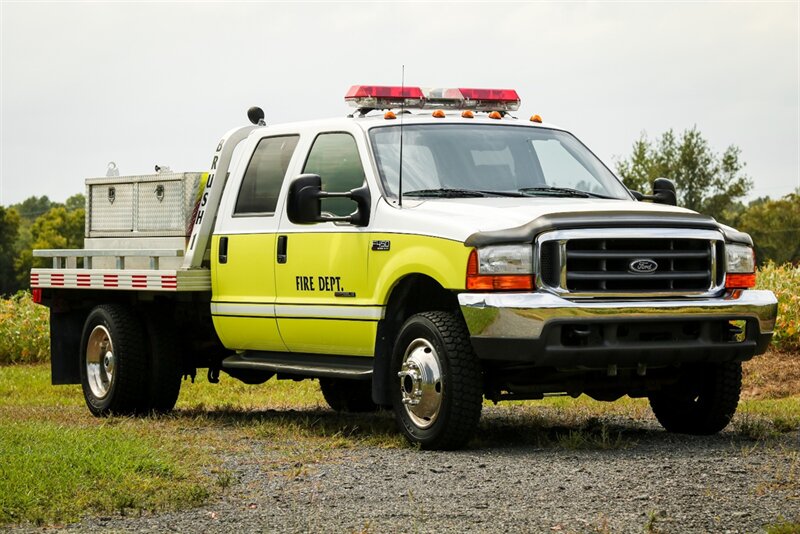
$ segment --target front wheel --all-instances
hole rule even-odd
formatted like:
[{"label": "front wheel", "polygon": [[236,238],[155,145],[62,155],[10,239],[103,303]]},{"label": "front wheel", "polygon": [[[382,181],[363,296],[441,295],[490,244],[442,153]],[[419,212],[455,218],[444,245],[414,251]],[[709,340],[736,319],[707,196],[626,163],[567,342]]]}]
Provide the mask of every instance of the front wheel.
[{"label": "front wheel", "polygon": [[82,339],[81,368],[81,382],[86,403],[93,416],[106,416],[112,414],[126,415],[141,412],[145,407],[145,378],[147,374],[147,354],[145,349],[144,328],[136,315],[128,308],[115,304],[97,306],[89,314],[85,322]]},{"label": "front wheel", "polygon": [[391,391],[394,409],[401,430],[412,443],[418,443],[424,449],[454,449],[463,446],[472,436],[477,428],[482,406],[482,379],[480,365],[471,346],[469,336],[462,318],[454,313],[437,311],[418,314],[409,318],[402,327],[397,337],[392,358],[393,385]]},{"label": "front wheel", "polygon": [[717,433],[726,427],[734,416],[740,395],[742,379],[742,368],[740,362],[728,362],[724,363],[687,366],[681,370],[681,376],[677,383],[666,388],[650,394],[649,399],[652,410],[660,423],[669,432],[699,435],[708,435]]}]

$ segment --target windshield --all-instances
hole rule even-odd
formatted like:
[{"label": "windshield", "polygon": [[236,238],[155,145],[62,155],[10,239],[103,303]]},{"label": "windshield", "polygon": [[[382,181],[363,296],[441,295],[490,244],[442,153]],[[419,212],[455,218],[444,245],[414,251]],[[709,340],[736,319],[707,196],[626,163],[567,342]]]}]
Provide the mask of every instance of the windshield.
[{"label": "windshield", "polygon": [[[403,196],[453,197],[458,196],[564,196],[630,199],[627,190],[601,162],[571,134],[552,129],[494,125],[429,124],[403,126]],[[372,128],[369,133],[379,172],[387,193],[396,197],[398,189],[400,126]]]}]

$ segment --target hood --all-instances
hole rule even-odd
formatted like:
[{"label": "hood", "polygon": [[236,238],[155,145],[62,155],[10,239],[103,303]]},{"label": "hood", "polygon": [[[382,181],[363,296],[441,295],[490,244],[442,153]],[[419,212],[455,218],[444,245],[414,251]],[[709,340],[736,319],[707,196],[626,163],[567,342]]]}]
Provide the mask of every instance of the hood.
[{"label": "hood", "polygon": [[559,227],[585,227],[587,221],[599,221],[608,226],[659,223],[682,226],[717,229],[718,225],[713,219],[679,207],[628,200],[582,199],[548,197],[516,198],[485,198],[405,200],[401,209],[379,201],[375,216],[376,231],[415,233],[463,241],[470,239],[469,245],[476,246],[489,243],[528,241],[527,235]]}]

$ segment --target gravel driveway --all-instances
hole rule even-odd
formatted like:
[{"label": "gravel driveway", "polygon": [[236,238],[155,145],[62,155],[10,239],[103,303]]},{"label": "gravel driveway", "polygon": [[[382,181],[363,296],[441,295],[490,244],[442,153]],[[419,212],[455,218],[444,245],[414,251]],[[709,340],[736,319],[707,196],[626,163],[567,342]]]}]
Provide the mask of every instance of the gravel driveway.
[{"label": "gravel driveway", "polygon": [[502,407],[485,409],[480,433],[491,437],[464,451],[442,453],[405,449],[360,448],[329,451],[309,465],[300,464],[259,440],[249,440],[223,462],[231,474],[231,486],[201,509],[136,517],[91,518],[65,528],[70,531],[203,532],[705,532],[758,532],[782,520],[800,521],[800,449],[796,432],[765,442],[751,441],[730,431],[703,438],[666,434],[653,421],[609,418],[602,423],[611,439],[603,443],[576,447],[572,440],[542,444],[530,439]]}]

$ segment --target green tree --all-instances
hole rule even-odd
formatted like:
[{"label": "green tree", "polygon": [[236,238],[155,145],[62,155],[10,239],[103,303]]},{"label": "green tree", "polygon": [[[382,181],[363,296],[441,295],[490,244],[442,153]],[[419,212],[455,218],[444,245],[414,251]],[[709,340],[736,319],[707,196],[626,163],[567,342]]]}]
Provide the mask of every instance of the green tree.
[{"label": "green tree", "polygon": [[649,194],[655,178],[664,177],[673,181],[676,187],[679,205],[711,216],[723,222],[732,223],[737,214],[737,203],[752,187],[752,182],[743,172],[745,163],[740,160],[740,148],[731,145],[720,155],[714,153],[708,142],[694,126],[677,137],[671,128],[655,141],[650,141],[644,133],[634,144],[630,157],[617,161],[617,171],[627,187]]},{"label": "green tree", "polygon": [[14,252],[19,230],[20,218],[18,212],[13,208],[7,208],[0,206],[0,295],[6,295],[15,292],[18,288],[16,282],[16,278],[14,268]]},{"label": "green tree", "polygon": [[45,197],[27,199],[22,205],[28,202],[28,209],[35,209],[46,204],[50,206],[46,212],[41,214],[21,232],[16,244],[17,253],[14,262],[17,283],[20,288],[28,286],[30,269],[36,264],[42,266],[48,265],[44,259],[33,260],[32,249],[73,248],[83,248],[85,213],[83,195],[78,194],[69,198],[65,204],[51,202]]},{"label": "green tree", "polygon": [[739,229],[748,233],[752,236],[755,245],[757,258],[761,264],[771,260],[778,264],[789,262],[795,263],[800,262],[800,190],[777,200],[759,199],[752,202],[740,217],[737,223]]}]

